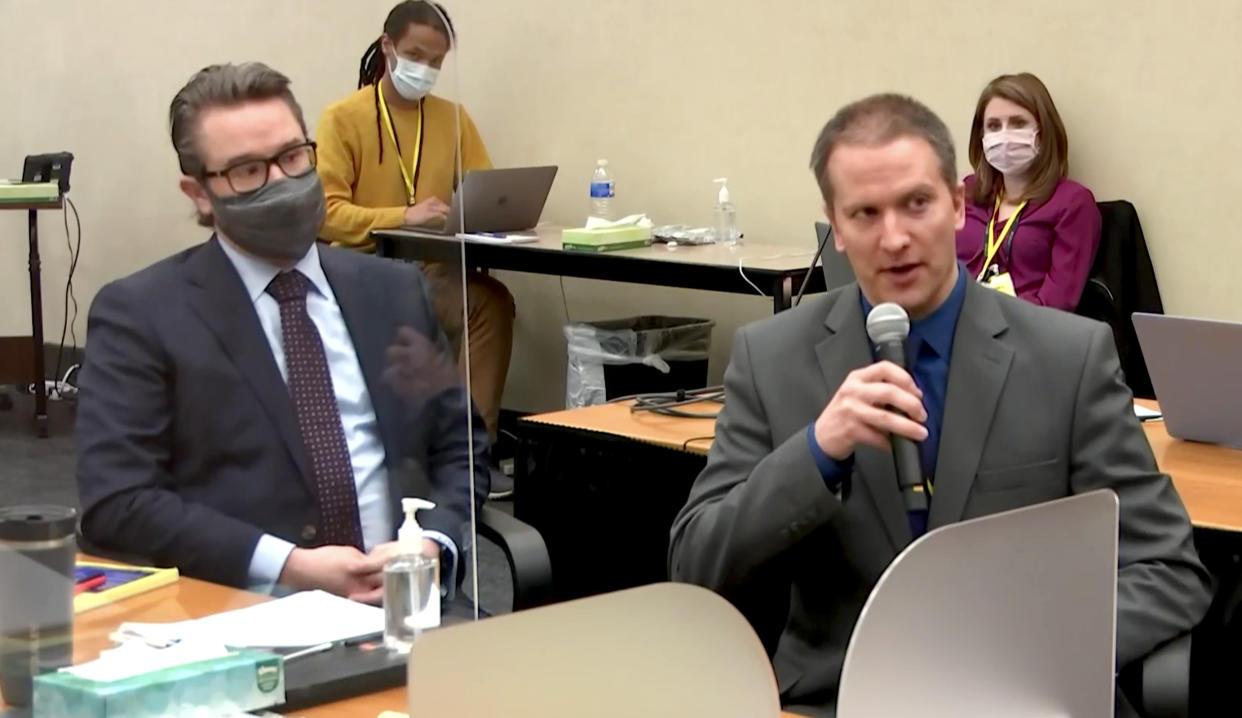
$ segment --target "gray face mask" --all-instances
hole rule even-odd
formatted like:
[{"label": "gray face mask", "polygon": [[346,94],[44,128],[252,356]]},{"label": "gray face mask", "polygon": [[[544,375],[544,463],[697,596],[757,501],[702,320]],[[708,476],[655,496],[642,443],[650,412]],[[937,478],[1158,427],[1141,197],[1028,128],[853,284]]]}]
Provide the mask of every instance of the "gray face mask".
[{"label": "gray face mask", "polygon": [[258,257],[282,262],[297,261],[306,255],[315,240],[324,220],[326,210],[325,195],[317,173],[312,171],[303,176],[268,182],[265,186],[252,193],[229,197],[217,197],[209,193],[217,226],[227,237],[244,250]]}]

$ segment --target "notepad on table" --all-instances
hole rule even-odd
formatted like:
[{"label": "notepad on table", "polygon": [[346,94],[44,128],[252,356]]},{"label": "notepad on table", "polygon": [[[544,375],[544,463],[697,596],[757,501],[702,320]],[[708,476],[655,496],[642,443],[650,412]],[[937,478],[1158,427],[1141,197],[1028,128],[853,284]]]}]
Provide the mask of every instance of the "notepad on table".
[{"label": "notepad on table", "polygon": [[106,579],[103,584],[74,596],[74,613],[80,613],[158,588],[178,581],[179,573],[176,568],[166,568],[144,567],[102,562],[78,561],[75,566],[75,582],[84,580],[94,575],[102,573]]}]

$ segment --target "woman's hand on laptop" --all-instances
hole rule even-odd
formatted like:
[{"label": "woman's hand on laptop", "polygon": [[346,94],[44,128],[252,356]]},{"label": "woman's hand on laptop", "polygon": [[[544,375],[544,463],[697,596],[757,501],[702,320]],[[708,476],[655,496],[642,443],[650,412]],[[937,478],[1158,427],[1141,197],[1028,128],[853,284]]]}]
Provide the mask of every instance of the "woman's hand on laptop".
[{"label": "woman's hand on laptop", "polygon": [[437,197],[431,197],[406,208],[404,215],[404,224],[410,226],[424,226],[443,225],[447,218],[450,207]]}]

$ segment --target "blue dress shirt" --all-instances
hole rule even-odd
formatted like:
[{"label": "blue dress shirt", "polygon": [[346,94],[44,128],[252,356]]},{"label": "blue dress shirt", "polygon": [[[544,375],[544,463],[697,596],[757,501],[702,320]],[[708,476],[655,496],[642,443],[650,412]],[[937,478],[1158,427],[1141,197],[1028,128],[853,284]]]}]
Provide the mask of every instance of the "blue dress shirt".
[{"label": "blue dress shirt", "polygon": [[[923,402],[927,415],[926,427],[929,435],[919,446],[924,477],[934,477],[942,425],[953,340],[966,292],[966,269],[959,263],[957,281],[951,293],[941,305],[926,317],[912,322],[907,344],[908,359],[907,366],[912,367],[911,374],[916,384],[923,393]],[[807,430],[811,456],[832,493],[838,493],[841,482],[852,468],[852,456],[840,461],[835,460],[825,454],[814,439],[814,422]],[[917,537],[926,531],[927,511],[912,512],[909,518],[913,535]],[[870,313],[872,306],[860,291],[861,310],[865,316]]]},{"label": "blue dress shirt", "polygon": [[[310,280],[313,290],[307,294],[307,310],[321,337],[341,418],[355,481],[360,522],[365,550],[394,539],[394,525],[389,504],[386,454],[361,366],[341,310],[320,263],[317,247],[313,246],[294,268]],[[288,380],[278,302],[265,289],[281,270],[274,265],[242,253],[221,237],[219,244],[238,273],[253,304],[264,333],[282,377]],[[294,544],[266,533],[260,539],[252,555],[249,570],[252,591],[272,592]],[[448,553],[445,570],[448,576],[456,563],[457,549],[453,541],[440,532],[424,531],[424,535],[440,544]]]}]

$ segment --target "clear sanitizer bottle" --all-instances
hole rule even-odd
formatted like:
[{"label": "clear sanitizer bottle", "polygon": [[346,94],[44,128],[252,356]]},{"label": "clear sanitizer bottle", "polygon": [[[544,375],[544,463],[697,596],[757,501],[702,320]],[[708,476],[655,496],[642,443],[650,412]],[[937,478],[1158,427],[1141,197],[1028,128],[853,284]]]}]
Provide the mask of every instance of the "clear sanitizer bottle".
[{"label": "clear sanitizer bottle", "polygon": [[383,570],[385,623],[384,642],[386,647],[394,651],[408,652],[413,642],[423,628],[438,625],[440,608],[439,571],[440,562],[422,553],[422,530],[415,517],[417,510],[435,508],[435,503],[417,498],[404,498],[401,505],[406,518],[398,532],[398,555],[389,560]]},{"label": "clear sanitizer bottle", "polygon": [[716,209],[716,240],[719,245],[734,246],[740,244],[740,232],[737,225],[736,209],[731,201],[730,195],[727,185],[727,178],[718,178],[713,181],[720,184]]}]

